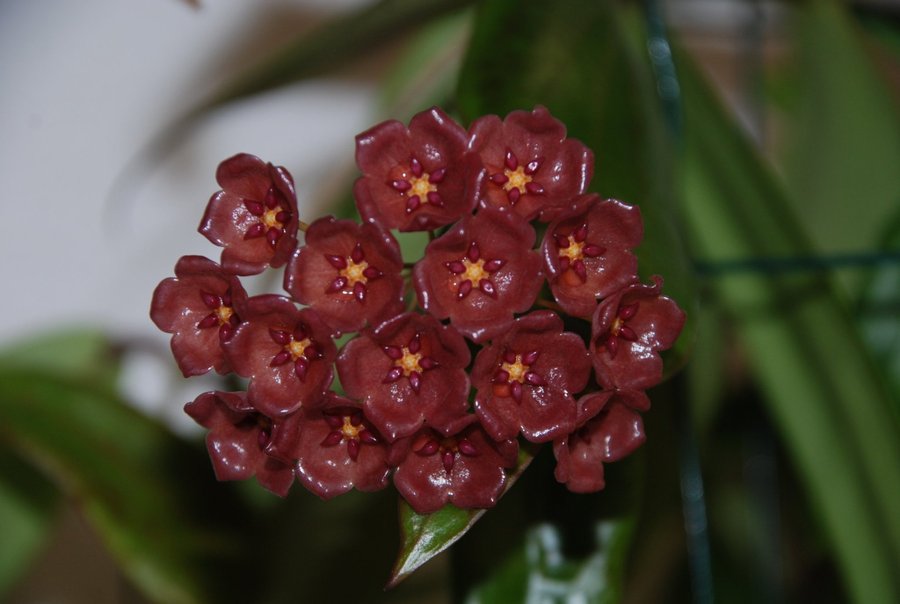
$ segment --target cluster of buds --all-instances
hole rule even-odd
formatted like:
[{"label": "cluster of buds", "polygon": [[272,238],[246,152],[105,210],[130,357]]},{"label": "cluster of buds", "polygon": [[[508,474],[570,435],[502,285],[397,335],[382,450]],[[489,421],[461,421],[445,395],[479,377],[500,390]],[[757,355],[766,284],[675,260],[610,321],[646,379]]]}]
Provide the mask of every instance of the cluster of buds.
[{"label": "cluster of buds", "polygon": [[[663,379],[660,351],[674,344],[685,316],[673,301],[661,295],[661,278],[641,284],[633,251],[644,235],[639,208],[586,193],[593,171],[593,154],[543,108],[477,119],[467,131],[436,107],[415,116],[408,126],[393,120],[375,126],[356,138],[356,160],[362,174],[353,187],[361,222],[325,217],[308,224],[299,220],[293,180],[287,171],[245,153],[223,161],[215,174],[221,189],[210,200],[198,231],[223,248],[220,264],[200,256],[184,256],[152,295],[151,318],[168,334],[176,361],[185,376],[233,372],[247,380],[245,392],[206,392],[185,406],[186,412],[209,431],[206,443],[219,480],[256,478],[262,486],[283,497],[296,480],[324,499],[355,489],[372,492],[391,482],[417,513],[430,513],[449,503],[462,508],[489,508],[496,503],[517,460],[520,438],[533,443],[551,443],[557,460],[556,478],[575,492],[603,489],[603,464],[627,456],[645,440],[640,413],[650,408],[645,391]],[[285,293],[248,296],[239,278],[282,266]],[[405,263],[393,231],[428,231],[430,240],[421,258]]]}]

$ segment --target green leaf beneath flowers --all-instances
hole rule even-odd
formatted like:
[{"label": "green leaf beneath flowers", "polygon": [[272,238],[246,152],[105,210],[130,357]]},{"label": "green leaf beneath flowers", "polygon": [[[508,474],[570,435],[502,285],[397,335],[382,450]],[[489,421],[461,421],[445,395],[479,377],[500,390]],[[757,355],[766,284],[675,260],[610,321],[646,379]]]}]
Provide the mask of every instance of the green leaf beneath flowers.
[{"label": "green leaf beneath flowers", "polygon": [[[423,515],[417,513],[401,498],[399,504],[399,512],[401,528],[401,547],[387,586],[392,588],[431,559],[448,548],[466,533],[487,510],[464,510],[450,504],[431,514]],[[509,474],[504,492],[508,491],[533,459],[533,453],[523,447],[519,452],[516,469]]]}]

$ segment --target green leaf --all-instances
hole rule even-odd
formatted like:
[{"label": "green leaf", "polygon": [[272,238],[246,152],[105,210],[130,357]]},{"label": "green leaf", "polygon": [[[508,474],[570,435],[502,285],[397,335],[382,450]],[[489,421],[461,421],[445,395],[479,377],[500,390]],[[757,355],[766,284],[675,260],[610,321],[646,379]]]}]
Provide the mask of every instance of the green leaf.
[{"label": "green leaf", "polygon": [[0,446],[0,524],[3,528],[3,545],[0,549],[0,599],[15,583],[43,544],[56,512],[58,498],[56,488],[5,447]]},{"label": "green leaf", "polygon": [[352,60],[368,57],[376,49],[384,46],[411,32],[436,17],[462,8],[470,4],[473,0],[382,0],[324,23],[313,31],[300,36],[286,47],[235,79],[219,94],[203,107],[201,111],[303,79],[321,75]]},{"label": "green leaf", "polygon": [[[828,535],[848,589],[856,601],[889,602],[900,599],[894,571],[900,566],[900,515],[900,437],[887,392],[852,319],[824,275],[750,271],[719,275],[710,285],[733,320],[749,361],[764,391],[774,421],[780,429]],[[806,256],[812,247],[783,190],[686,57],[678,57],[685,109],[684,209],[697,255],[708,260],[719,260]]]},{"label": "green leaf", "polygon": [[563,536],[554,526],[547,524],[538,525],[529,530],[524,543],[490,578],[471,592],[466,600],[466,604],[504,604],[508,602],[528,602],[565,603],[575,601],[587,603],[613,603],[621,601],[623,588],[625,559],[634,527],[634,521],[618,519],[599,522],[593,526],[596,540],[596,549],[583,560],[569,560],[563,553]]},{"label": "green leaf", "polygon": [[[862,291],[859,315],[864,338],[878,362],[890,387],[893,397],[895,418],[900,418],[900,323],[897,319],[900,314],[900,264],[883,263],[873,270],[869,279]],[[883,240],[885,250],[900,250],[900,211],[889,224]]]},{"label": "green leaf", "polygon": [[0,351],[0,367],[8,369],[20,368],[41,369],[52,371],[55,375],[75,378],[113,389],[118,375],[117,361],[108,337],[99,330],[80,328],[67,328],[30,337],[22,341],[11,344]]},{"label": "green leaf", "polygon": [[237,550],[234,531],[220,520],[225,511],[237,512],[229,499],[224,496],[213,506],[203,500],[213,481],[206,460],[155,422],[122,403],[111,384],[118,367],[108,345],[93,332],[63,334],[26,343],[0,353],[0,444],[43,472],[64,494],[76,502],[131,580],[153,601],[172,603],[198,602],[226,580],[209,574],[205,563],[222,562]]},{"label": "green leaf", "polygon": [[[431,514],[424,515],[416,513],[401,497],[399,504],[399,511],[401,530],[401,547],[387,586],[389,588],[395,586],[428,561],[448,548],[465,534],[487,510],[464,510],[450,504]],[[504,492],[508,491],[533,459],[533,453],[523,447],[520,450],[516,468],[507,478],[507,482]]]},{"label": "green leaf", "polygon": [[[794,208],[817,249],[826,252],[873,252],[882,235],[883,226],[893,215],[900,201],[900,111],[886,81],[879,75],[858,28],[843,2],[818,0],[799,3],[793,12],[791,38],[794,42],[796,59],[783,77],[791,102],[784,105],[784,176]],[[854,299],[862,283],[864,272],[841,273],[842,281]]]}]

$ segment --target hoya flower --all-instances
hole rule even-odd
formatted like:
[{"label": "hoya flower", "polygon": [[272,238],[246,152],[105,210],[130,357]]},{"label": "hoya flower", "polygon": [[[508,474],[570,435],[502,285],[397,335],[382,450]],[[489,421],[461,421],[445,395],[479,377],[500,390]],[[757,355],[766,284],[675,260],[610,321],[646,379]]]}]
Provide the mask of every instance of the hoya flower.
[{"label": "hoya flower", "polygon": [[238,324],[247,295],[238,278],[221,268],[217,263],[200,256],[183,256],[176,264],[175,277],[163,280],[154,291],[150,311],[151,320],[164,332],[173,334],[171,341],[171,349],[179,368],[186,377],[206,373],[212,369],[223,374],[230,371],[230,367],[224,355],[221,344],[230,340]]},{"label": "hoya flower", "polygon": [[296,426],[293,455],[296,460],[296,474],[299,481],[308,489],[325,500],[355,489],[366,492],[378,490],[387,486],[390,469],[387,461],[389,448],[386,442],[364,416],[361,406],[354,401],[329,393],[323,407],[315,409],[301,409]]},{"label": "hoya flower", "polygon": [[596,308],[598,298],[603,298],[637,280],[637,257],[630,251],[639,244],[643,236],[643,226],[638,208],[612,199],[602,200],[595,194],[582,196],[563,214],[548,226],[542,245],[542,254],[549,284],[556,300],[568,314],[589,318]]},{"label": "hoya flower", "polygon": [[400,458],[393,480],[398,491],[418,514],[433,513],[448,503],[465,509],[494,507],[501,495],[506,482],[505,469],[515,466],[518,449],[517,440],[495,442],[480,428],[474,415],[468,415],[458,423],[458,427],[449,435],[443,435],[426,428],[409,438],[397,443],[393,454]]},{"label": "hoya flower", "polygon": [[369,223],[361,225],[349,220],[337,220],[333,217],[326,217],[312,223],[305,233],[305,245],[301,246],[289,262],[284,277],[284,287],[298,302],[310,306],[337,332],[357,331],[367,323],[375,325],[403,311],[403,280],[400,274],[403,264],[398,243],[391,234],[375,224]]},{"label": "hoya flower", "polygon": [[470,382],[465,370],[470,360],[470,353],[463,337],[453,327],[441,325],[433,316],[407,313],[398,316],[348,342],[340,353],[336,364],[341,383],[349,397],[363,401],[366,417],[392,442],[413,433],[426,423],[439,431],[467,412]]},{"label": "hoya flower", "polygon": [[251,406],[243,392],[224,392],[212,391],[200,395],[193,401],[185,405],[185,412],[199,424],[209,430],[205,440],[216,477],[219,481],[242,480],[255,476],[260,485],[279,496],[285,497],[294,479],[292,464],[267,453],[273,443],[273,430],[277,430],[277,422],[260,413]]},{"label": "hoya flower", "polygon": [[601,391],[581,397],[578,403],[578,429],[566,437],[554,442],[553,448],[557,463],[555,474],[558,481],[565,484],[572,492],[592,492],[600,490],[604,487],[603,463],[616,461],[629,455],[646,440],[642,420],[639,411],[646,411],[651,404],[644,391]]},{"label": "hoya flower", "polygon": [[644,390],[657,384],[662,380],[663,363],[658,351],[670,348],[676,340],[684,324],[685,314],[673,300],[661,295],[662,279],[655,275],[653,285],[635,283],[624,288],[607,298],[597,306],[592,318],[591,354],[597,381],[605,388]]},{"label": "hoya flower", "polygon": [[331,337],[331,331],[311,308],[300,310],[286,297],[274,295],[260,295],[248,299],[245,320],[224,347],[228,359],[237,374],[250,379],[247,396],[255,407],[270,417],[278,417],[292,413],[302,406],[313,407],[321,404],[323,395],[330,385],[333,377],[332,364],[337,351]]},{"label": "hoya flower", "polygon": [[420,306],[439,319],[449,318],[453,326],[474,341],[480,343],[506,330],[513,321],[514,314],[526,311],[534,303],[543,281],[540,258],[532,249],[535,239],[534,229],[517,215],[486,207],[474,215],[467,216],[442,236],[428,244],[424,257],[414,266],[413,279]]},{"label": "hoya flower", "polygon": [[396,120],[385,121],[356,137],[356,161],[363,174],[355,183],[354,195],[359,212],[366,221],[379,223],[386,228],[404,231],[429,230],[454,222],[472,209],[475,200],[469,201],[465,193],[467,167],[464,158],[467,141],[467,132],[442,111],[436,107],[413,116],[408,128]]},{"label": "hoya flower", "polygon": [[514,111],[501,120],[496,114],[478,118],[470,128],[469,152],[478,157],[484,169],[471,191],[482,206],[510,210],[529,220],[536,218],[546,222],[554,219],[570,200],[585,191],[593,174],[593,155],[590,149],[577,140],[566,138],[566,127],[552,116],[545,107],[539,106],[532,111]]},{"label": "hoya flower", "polygon": [[211,196],[198,230],[213,243],[224,248],[221,261],[224,268],[238,275],[260,274],[267,266],[280,267],[286,263],[297,244],[298,214],[296,197],[292,178],[285,168],[274,166],[250,154],[238,154],[222,162],[216,171],[216,180],[223,189]]},{"label": "hoya flower", "polygon": [[547,442],[573,431],[576,420],[576,403],[573,395],[584,389],[590,376],[591,364],[581,336],[565,331],[560,317],[551,311],[535,311],[516,320],[508,331],[478,353],[472,371],[473,384],[477,390],[475,405],[476,411],[485,429],[495,440],[513,439],[521,432],[526,439],[535,442]]}]

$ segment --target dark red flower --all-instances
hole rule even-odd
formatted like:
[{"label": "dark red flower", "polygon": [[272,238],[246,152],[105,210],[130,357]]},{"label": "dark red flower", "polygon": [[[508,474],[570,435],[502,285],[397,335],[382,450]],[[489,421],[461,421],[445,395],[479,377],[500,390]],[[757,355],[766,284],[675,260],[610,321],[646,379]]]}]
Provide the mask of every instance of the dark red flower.
[{"label": "dark red flower", "polygon": [[391,442],[414,433],[425,423],[440,431],[467,412],[470,383],[465,368],[470,360],[470,353],[463,337],[450,326],[444,326],[432,316],[408,313],[394,318],[348,342],[340,353],[336,365],[341,382],[348,396],[363,401],[366,416]]},{"label": "dark red flower", "polygon": [[616,292],[597,306],[592,318],[591,355],[597,380],[604,388],[643,390],[658,384],[662,378],[663,363],[658,351],[670,348],[676,340],[684,324],[685,314],[673,300],[661,295],[662,279],[655,275],[653,285],[635,283]]},{"label": "dark red flower", "polygon": [[603,463],[616,461],[629,455],[645,441],[642,419],[638,411],[646,411],[651,404],[644,391],[601,391],[581,397],[578,402],[579,417],[578,424],[579,428],[570,435],[554,442],[553,449],[557,459],[556,478],[573,492],[592,492],[600,490],[604,487]]},{"label": "dark red flower", "polygon": [[309,305],[337,332],[357,331],[367,324],[376,325],[403,311],[403,280],[400,274],[403,264],[398,243],[392,235],[374,223],[359,224],[349,220],[337,220],[333,217],[326,217],[312,223],[305,233],[305,245],[299,248],[288,264],[284,278],[284,288],[301,304]]},{"label": "dark red flower", "polygon": [[268,454],[273,438],[273,430],[277,429],[277,423],[254,409],[247,401],[245,392],[222,392],[212,391],[200,395],[193,401],[185,405],[185,412],[202,426],[209,429],[206,439],[207,448],[211,459],[216,477],[219,481],[242,480],[255,476],[261,486],[284,498],[294,480],[293,465]]},{"label": "dark red flower", "polygon": [[336,355],[336,348],[330,336],[331,331],[311,308],[300,310],[286,297],[274,295],[263,295],[249,298],[243,323],[236,329],[234,335],[224,346],[227,357],[236,373],[250,379],[248,398],[255,407],[270,417],[282,416],[293,412],[302,406],[313,407],[321,404],[323,395],[330,385],[333,377],[332,363]]},{"label": "dark red flower", "polygon": [[589,318],[596,308],[598,298],[603,298],[637,280],[637,258],[630,252],[642,240],[643,228],[639,209],[612,199],[602,200],[595,193],[578,198],[569,211],[550,224],[543,239],[542,251],[549,284],[556,300],[568,314]]},{"label": "dark red flower", "polygon": [[286,263],[297,244],[298,210],[292,177],[284,168],[274,166],[250,154],[238,154],[222,162],[217,169],[216,179],[222,189],[211,197],[198,230],[214,244],[224,247],[221,260],[224,268],[238,275],[258,274],[268,266],[279,267]]},{"label": "dark red flower", "polygon": [[430,230],[456,221],[474,207],[474,200],[469,201],[465,193],[466,167],[464,157],[467,141],[467,132],[442,111],[435,107],[413,117],[408,129],[400,121],[392,120],[381,123],[356,137],[356,161],[363,174],[355,183],[354,194],[360,214],[367,221],[374,221],[389,229],[398,229],[402,231]]},{"label": "dark red flower", "polygon": [[505,468],[514,467],[519,446],[515,440],[496,442],[481,429],[474,415],[469,415],[459,422],[459,427],[449,435],[441,435],[427,428],[396,444],[394,455],[401,458],[394,476],[394,483],[399,492],[418,514],[433,513],[448,503],[465,509],[494,507],[502,493],[506,482]]},{"label": "dark red flower", "polygon": [[175,359],[184,376],[200,375],[213,369],[222,374],[229,372],[230,368],[220,344],[229,340],[240,321],[240,315],[246,300],[247,296],[238,278],[224,270],[214,262],[202,256],[185,256],[180,258],[175,268],[176,277],[163,280],[154,291],[150,311],[151,318],[160,330],[172,334],[171,347]]},{"label": "dark red flower", "polygon": [[533,248],[535,237],[534,229],[517,215],[487,208],[466,217],[426,247],[424,258],[414,266],[413,278],[420,306],[439,319],[448,318],[459,331],[474,341],[480,343],[506,330],[513,320],[514,314],[526,311],[534,303],[543,281],[540,258]]},{"label": "dark red flower", "polygon": [[576,404],[573,395],[584,389],[590,376],[590,360],[581,337],[564,329],[562,320],[553,311],[536,311],[517,319],[508,331],[478,353],[472,371],[473,384],[477,390],[475,409],[485,429],[496,440],[515,438],[520,431],[525,438],[534,442],[547,442],[573,431],[576,419]]},{"label": "dark red flower", "polygon": [[476,199],[483,206],[511,210],[529,220],[536,218],[549,222],[577,195],[584,193],[593,173],[593,155],[591,150],[575,139],[567,139],[565,126],[553,117],[545,107],[538,106],[532,111],[513,111],[502,120],[494,114],[479,118],[471,125],[469,151],[478,156],[485,169],[475,185],[471,187]]},{"label": "dark red flower", "polygon": [[328,392],[324,406],[316,409],[301,409],[298,413],[299,421],[292,423],[294,428],[292,458],[296,460],[296,474],[299,481],[308,489],[324,499],[329,499],[355,488],[361,491],[375,491],[386,487],[390,470],[388,459],[389,446],[364,416],[360,404]]}]

